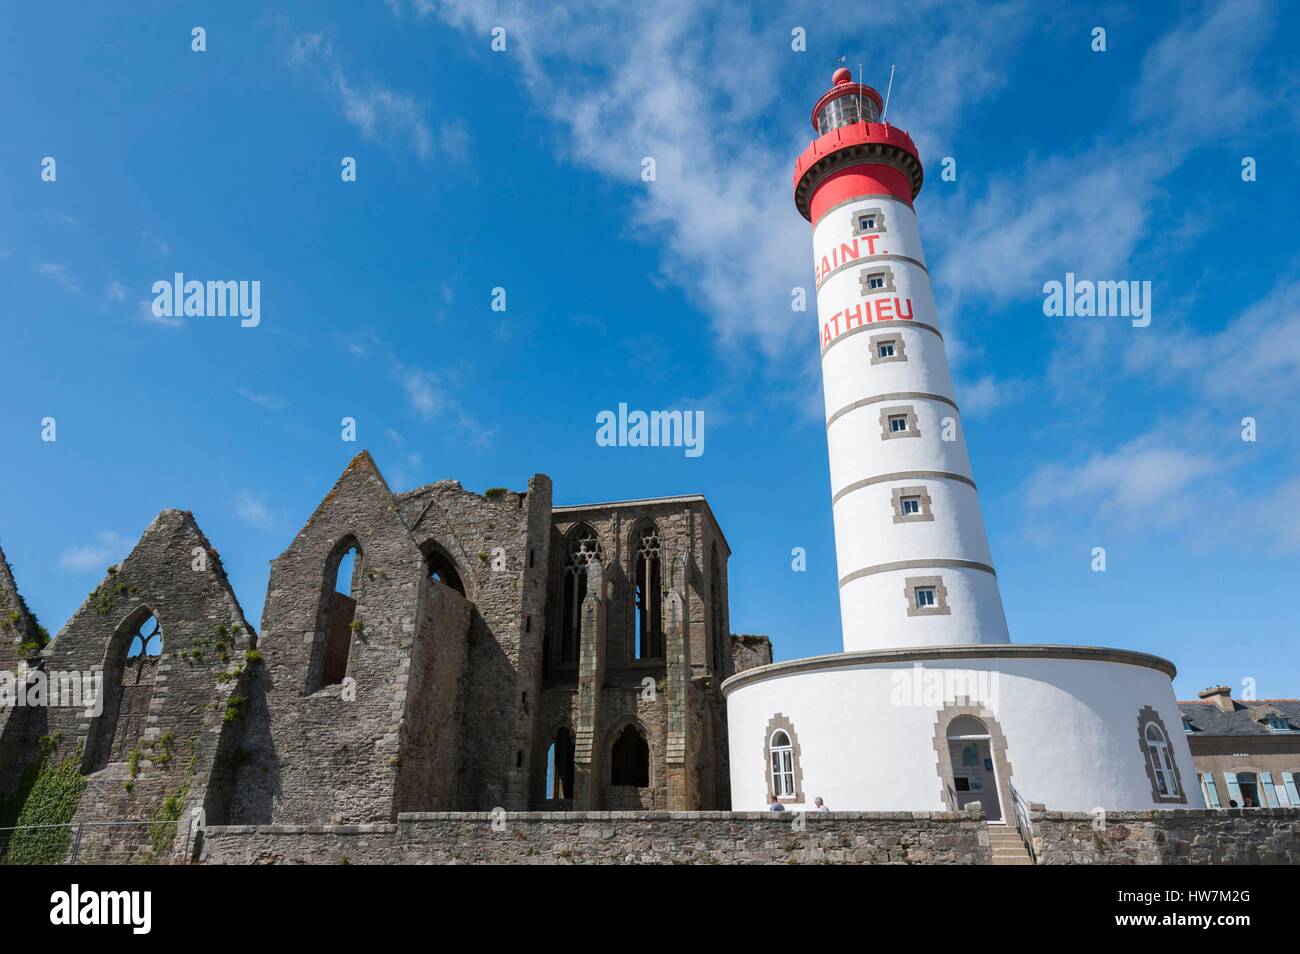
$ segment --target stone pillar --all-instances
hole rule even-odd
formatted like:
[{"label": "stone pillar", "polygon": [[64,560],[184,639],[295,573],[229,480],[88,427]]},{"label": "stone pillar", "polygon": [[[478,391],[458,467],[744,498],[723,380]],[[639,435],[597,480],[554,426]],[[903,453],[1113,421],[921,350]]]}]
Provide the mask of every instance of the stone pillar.
[{"label": "stone pillar", "polygon": [[601,698],[605,668],[606,610],[605,575],[601,564],[594,559],[587,567],[587,591],[581,608],[578,689],[579,712],[575,735],[575,790],[574,809],[578,811],[600,810],[604,765],[602,746]]},{"label": "stone pillar", "polygon": [[663,617],[665,629],[667,731],[666,748],[667,810],[696,810],[696,792],[688,762],[690,750],[691,632],[689,606],[687,599],[687,555],[673,567],[669,589],[663,601]]}]

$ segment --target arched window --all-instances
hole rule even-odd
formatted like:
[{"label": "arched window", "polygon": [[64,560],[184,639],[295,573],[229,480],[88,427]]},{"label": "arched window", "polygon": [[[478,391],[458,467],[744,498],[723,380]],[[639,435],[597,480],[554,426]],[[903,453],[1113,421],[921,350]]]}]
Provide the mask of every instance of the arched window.
[{"label": "arched window", "polygon": [[1162,731],[1154,722],[1149,722],[1145,730],[1145,738],[1151,766],[1155,776],[1155,784],[1160,795],[1166,797],[1178,795],[1177,783],[1173,772],[1168,743]]},{"label": "arched window", "polygon": [[1158,712],[1152,706],[1144,706],[1139,712],[1137,723],[1139,741],[1153,800],[1158,803],[1169,802],[1186,803],[1187,798],[1182,786],[1180,773],[1175,761],[1173,745]]},{"label": "arched window", "polygon": [[319,676],[313,690],[341,683],[347,674],[357,606],[356,592],[363,570],[364,556],[356,539],[348,538],[339,543],[332,558],[327,565],[327,579],[332,576],[332,584],[325,596],[325,637],[320,649]]},{"label": "arched window", "polygon": [[581,622],[581,607],[587,591],[587,567],[593,560],[604,561],[597,536],[590,527],[580,526],[571,532],[564,565],[561,635],[559,654],[559,663],[576,663],[578,659]]},{"label": "arched window", "polygon": [[768,722],[764,739],[763,753],[769,804],[775,799],[784,803],[800,803],[805,800],[804,795],[799,742],[793,722],[783,714],[778,712]]},{"label": "arched window", "polygon": [[575,748],[573,735],[566,726],[561,726],[557,731],[548,749],[547,764],[546,799],[551,800],[565,800],[574,798],[574,756]]},{"label": "arched window", "polygon": [[456,591],[463,596],[467,595],[463,582],[454,562],[440,547],[430,542],[425,549],[425,559],[428,576],[433,581],[447,586]]},{"label": "arched window", "polygon": [[789,735],[784,730],[777,730],[771,737],[769,747],[771,766],[771,785],[773,793],[777,798],[792,798],[795,794],[794,752]]},{"label": "arched window", "polygon": [[635,558],[634,592],[636,615],[636,659],[662,659],[664,655],[662,616],[661,556],[659,535],[656,527],[651,524],[644,527],[637,536]]},{"label": "arched window", "polygon": [[647,741],[633,724],[628,724],[619,734],[612,748],[611,755],[611,785],[622,786],[649,787],[649,750]]},{"label": "arched window", "polygon": [[139,742],[149,710],[163,647],[163,636],[158,620],[146,609],[142,609],[128,625],[125,633],[110,643],[110,651],[115,658],[106,660],[104,674],[104,707],[95,736],[95,750],[90,763],[91,770],[96,770],[111,762],[127,761]]}]

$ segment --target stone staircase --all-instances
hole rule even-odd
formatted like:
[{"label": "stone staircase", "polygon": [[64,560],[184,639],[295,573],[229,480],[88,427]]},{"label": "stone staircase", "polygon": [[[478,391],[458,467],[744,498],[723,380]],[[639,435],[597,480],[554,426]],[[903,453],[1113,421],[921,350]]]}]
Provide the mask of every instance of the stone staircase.
[{"label": "stone staircase", "polygon": [[1016,827],[1011,825],[988,825],[987,828],[992,855],[992,865],[1032,865],[1033,861],[1025,847],[1020,834]]}]

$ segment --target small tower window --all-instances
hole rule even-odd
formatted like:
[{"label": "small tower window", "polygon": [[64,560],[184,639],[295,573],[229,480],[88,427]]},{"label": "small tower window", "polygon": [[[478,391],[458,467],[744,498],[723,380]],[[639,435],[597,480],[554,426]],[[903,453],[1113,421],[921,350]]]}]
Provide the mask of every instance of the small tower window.
[{"label": "small tower window", "polygon": [[869,208],[856,211],[853,218],[854,235],[873,234],[884,233],[886,229],[885,217],[882,208]]},{"label": "small tower window", "polygon": [[903,361],[907,360],[905,344],[902,336],[897,334],[883,334],[870,337],[870,363],[873,365]]},{"label": "small tower window", "polygon": [[940,576],[929,576],[925,577],[912,577],[904,579],[904,589],[907,600],[907,613],[908,617],[947,615],[951,613],[947,600],[947,590]]},{"label": "small tower window", "polygon": [[930,522],[934,520],[931,496],[925,486],[918,485],[892,488],[893,523]]},{"label": "small tower window", "polygon": [[910,406],[896,406],[881,409],[880,416],[882,439],[886,440],[904,438],[917,438],[921,436],[918,427],[918,421],[914,408]]}]

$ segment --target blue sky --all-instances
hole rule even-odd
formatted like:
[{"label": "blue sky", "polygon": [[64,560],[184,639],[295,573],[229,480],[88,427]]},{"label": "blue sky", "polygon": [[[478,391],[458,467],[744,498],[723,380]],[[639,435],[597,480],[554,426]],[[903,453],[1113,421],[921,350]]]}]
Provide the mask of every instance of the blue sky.
[{"label": "blue sky", "polygon": [[[880,88],[898,65],[888,117],[917,140],[928,174],[917,206],[1013,640],[1114,645],[1166,655],[1178,664],[1180,699],[1212,683],[1255,679],[1260,697],[1300,695],[1295,598],[1300,531],[1299,330],[1294,163],[1300,137],[1295,10],[1263,3],[1064,6],[1009,3],[954,11],[952,3],[780,7],[576,3],[550,13],[523,4],[394,2],[366,4],[134,3],[129,16],[89,2],[54,18],[45,4],[6,5],[0,35],[6,90],[0,158],[0,447],[0,540],[32,609],[55,632],[161,508],[189,508],[220,552],[250,620],[259,618],[270,561],[282,550],[354,453],[368,447],[396,491],[450,476],[476,491],[550,474],[557,505],[702,491],[731,541],[732,630],[771,634],[779,659],[840,649],[815,317],[790,310],[791,288],[812,286],[810,231],[791,203],[791,165],[810,137],[807,115],[841,54]],[[261,281],[261,325],[220,318],[158,321],[149,310],[152,283],[180,271],[193,278]],[[706,452],[596,446],[595,414],[618,406],[705,410]],[[1065,276],[1152,282],[1153,322],[1044,317],[1042,284]],[[358,443],[340,440],[342,417],[357,419]],[[340,181],[342,157],[357,159],[358,182]],[[791,572],[791,548],[807,549],[807,572]],[[957,181],[940,181],[942,157],[956,159]],[[191,51],[192,27],[205,27],[207,52]],[[1107,572],[1090,570],[1095,546],[1107,548]],[[42,418],[56,418],[57,441],[41,441]],[[1244,156],[1257,160],[1258,181],[1242,182]],[[44,156],[56,158],[57,181],[41,181]],[[490,49],[494,26],[506,27],[506,51]],[[1245,416],[1257,420],[1258,440],[1240,439]],[[793,28],[806,30],[807,52],[791,50]],[[656,181],[641,180],[644,156],[656,158]],[[506,312],[491,310],[493,288],[506,289]],[[1106,52],[1090,49],[1096,26],[1106,28]]]}]

